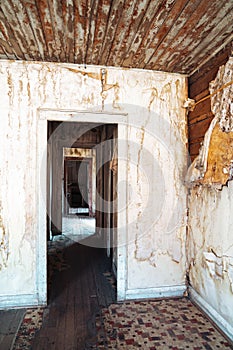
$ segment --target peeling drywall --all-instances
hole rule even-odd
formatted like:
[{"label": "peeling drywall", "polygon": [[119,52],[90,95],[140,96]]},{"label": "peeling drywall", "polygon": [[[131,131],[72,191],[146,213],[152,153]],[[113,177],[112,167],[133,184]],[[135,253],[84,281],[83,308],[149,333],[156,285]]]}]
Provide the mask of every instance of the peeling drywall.
[{"label": "peeling drywall", "polygon": [[186,178],[187,183],[191,185],[198,184],[212,186],[221,189],[222,185],[226,185],[227,181],[232,179],[233,153],[233,57],[231,56],[225,66],[221,66],[215,79],[215,80],[210,83],[211,103],[211,110],[215,116],[211,123],[209,128],[205,136],[203,144],[198,155],[189,168]]},{"label": "peeling drywall", "polygon": [[124,159],[119,159],[119,164],[126,164],[127,174],[127,202],[120,209],[126,211],[127,225],[121,229],[123,241],[127,244],[126,253],[126,289],[135,290],[185,284],[186,190],[183,179],[186,169],[186,113],[182,107],[187,95],[186,78],[180,75],[157,72],[105,68],[105,78],[101,77],[101,68],[92,66],[84,68],[66,64],[11,62],[0,62],[0,75],[2,91],[0,98],[1,120],[1,144],[4,156],[1,157],[0,166],[2,170],[0,191],[4,210],[4,228],[8,235],[9,251],[6,272],[0,271],[1,287],[0,296],[23,295],[32,295],[34,304],[38,294],[38,250],[41,244],[38,237],[38,204],[40,164],[37,155],[39,138],[44,136],[38,127],[39,110],[75,110],[108,113],[111,122],[111,114],[122,112],[127,115],[127,130],[123,140],[118,140],[118,146],[124,149]]},{"label": "peeling drywall", "polygon": [[212,279],[221,280],[228,279],[230,284],[230,289],[233,294],[233,256],[226,255],[218,256],[213,250],[213,248],[209,248],[209,252],[203,252],[203,263],[207,266],[210,276]]}]

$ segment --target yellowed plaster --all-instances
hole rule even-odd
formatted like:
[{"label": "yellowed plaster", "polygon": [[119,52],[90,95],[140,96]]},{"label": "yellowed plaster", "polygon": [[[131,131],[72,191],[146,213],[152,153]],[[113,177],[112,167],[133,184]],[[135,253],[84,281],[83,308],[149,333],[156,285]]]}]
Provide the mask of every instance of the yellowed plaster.
[{"label": "yellowed plaster", "polygon": [[219,124],[216,124],[212,132],[208,153],[207,164],[207,169],[203,179],[200,181],[204,184],[220,184],[225,185],[231,176],[233,157],[233,132],[228,133],[224,132],[220,129]]}]

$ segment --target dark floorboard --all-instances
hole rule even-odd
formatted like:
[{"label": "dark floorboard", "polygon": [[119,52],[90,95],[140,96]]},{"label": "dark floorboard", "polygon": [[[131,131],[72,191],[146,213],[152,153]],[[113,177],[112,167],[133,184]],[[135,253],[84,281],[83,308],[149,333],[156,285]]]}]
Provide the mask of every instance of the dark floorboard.
[{"label": "dark floorboard", "polygon": [[0,310],[0,349],[3,350],[9,350],[14,342],[15,337],[18,330],[23,319],[26,310],[24,309],[12,309],[10,310]]},{"label": "dark floorboard", "polygon": [[[49,302],[44,314],[43,324],[39,332],[35,336],[32,347],[33,350],[80,350],[89,349],[96,341],[95,316],[102,308],[107,306],[115,301],[115,289],[105,276],[111,269],[111,259],[107,258],[105,249],[93,248],[74,242],[75,243],[65,248],[62,253],[64,267],[59,271],[54,271],[51,282],[51,287],[49,291]],[[52,259],[56,259],[55,255]]]}]

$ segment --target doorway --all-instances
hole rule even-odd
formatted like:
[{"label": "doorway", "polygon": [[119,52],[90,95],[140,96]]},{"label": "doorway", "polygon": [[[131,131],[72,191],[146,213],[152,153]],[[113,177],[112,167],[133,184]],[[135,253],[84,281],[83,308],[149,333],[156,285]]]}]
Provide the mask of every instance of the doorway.
[{"label": "doorway", "polygon": [[117,222],[117,158],[118,128],[117,124],[95,124],[91,123],[55,122],[48,122],[48,161],[47,186],[49,190],[47,193],[48,210],[51,207],[48,226],[49,229],[48,236],[50,240],[62,235],[72,240],[73,242],[96,248],[104,248],[106,257],[111,260],[112,270],[116,275],[117,267],[117,247],[113,244],[116,242]]},{"label": "doorway", "polygon": [[64,172],[63,176],[64,180],[63,187],[63,212],[65,216],[74,215],[90,217],[95,217],[96,188],[96,149],[94,148],[87,149],[75,148],[63,148],[63,166]]},{"label": "doorway", "polygon": [[[38,109],[38,153],[37,157],[38,175],[38,188],[40,188],[38,199],[38,209],[37,222],[38,228],[37,251],[37,279],[38,303],[43,304],[47,303],[47,241],[55,238],[56,234],[62,234],[62,198],[62,194],[61,187],[57,184],[63,181],[62,163],[63,147],[74,147],[73,142],[77,141],[77,132],[74,139],[67,137],[67,133],[54,134],[55,130],[62,124],[70,125],[71,130],[74,124],[77,125],[76,131],[80,134],[87,127],[93,126],[93,134],[97,133],[94,127],[111,123],[117,124],[117,133],[118,138],[116,139],[118,159],[118,167],[122,170],[117,173],[116,190],[121,183],[121,192],[116,191],[116,201],[118,208],[125,208],[127,200],[127,161],[126,163],[128,149],[127,147],[127,134],[128,117],[126,113],[88,112],[69,110],[45,109]],[[117,301],[125,300],[127,287],[127,252],[125,243],[127,239],[127,206],[125,210],[119,210],[114,220],[116,224],[115,229],[115,237],[117,245],[114,249],[115,253],[115,259],[114,263],[117,279]],[[96,204],[96,220],[103,220],[103,214],[100,207]],[[54,162],[57,173],[57,183],[54,183]],[[96,176],[96,189],[101,181],[100,177]],[[91,148],[88,140],[84,148]],[[54,133],[53,142],[50,137]],[[119,143],[119,139],[126,141]],[[60,146],[63,139],[62,148]],[[101,236],[101,229],[99,233]]]},{"label": "doorway", "polygon": [[69,158],[66,157],[64,160],[64,195],[67,200],[65,208],[65,213],[68,215],[76,214],[77,215],[81,214],[89,216],[91,211],[91,200],[90,196],[91,180],[91,159]]},{"label": "doorway", "polygon": [[63,148],[63,161],[64,177],[62,196],[63,205],[62,222],[62,233],[78,242],[90,236],[95,234],[96,228],[95,210],[96,196],[96,149],[67,148]]}]

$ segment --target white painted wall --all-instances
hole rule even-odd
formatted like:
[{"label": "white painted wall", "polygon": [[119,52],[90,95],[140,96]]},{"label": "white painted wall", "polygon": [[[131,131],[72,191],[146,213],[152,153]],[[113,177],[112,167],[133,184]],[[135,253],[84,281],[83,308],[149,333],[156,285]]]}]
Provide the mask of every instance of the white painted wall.
[{"label": "white painted wall", "polygon": [[[127,113],[128,124],[119,128],[118,150],[120,155],[118,180],[119,216],[125,218],[126,224],[119,225],[118,236],[118,295],[119,299],[138,297],[169,295],[181,295],[185,288],[185,260],[186,190],[183,184],[186,168],[186,112],[182,105],[187,96],[186,78],[180,75],[146,71],[107,68],[107,80],[105,86],[101,85],[100,67],[90,67],[84,68],[69,64],[35,63],[0,61],[0,112],[0,140],[1,144],[0,167],[1,171],[0,178],[1,225],[0,236],[3,246],[0,257],[0,306],[6,306],[36,304],[45,302],[45,256],[46,232],[40,232],[45,215],[38,199],[42,197],[38,179],[45,185],[42,158],[43,146],[46,140],[46,131],[39,118],[44,118],[38,109],[45,108],[56,110],[79,110],[93,112],[97,122],[103,105],[111,123],[113,113]],[[59,111],[59,117],[62,121],[63,113]]]},{"label": "white painted wall", "polygon": [[189,229],[187,245],[190,283],[195,292],[191,291],[191,296],[204,307],[226,333],[233,339],[233,241],[233,182],[229,181],[228,186],[224,186],[220,192],[209,188],[200,186],[192,189],[189,199]]}]

